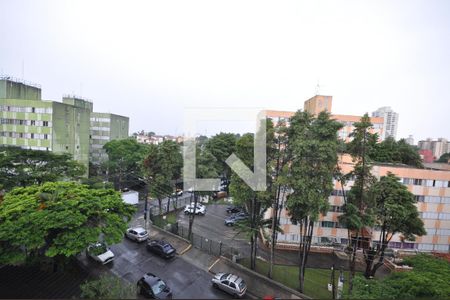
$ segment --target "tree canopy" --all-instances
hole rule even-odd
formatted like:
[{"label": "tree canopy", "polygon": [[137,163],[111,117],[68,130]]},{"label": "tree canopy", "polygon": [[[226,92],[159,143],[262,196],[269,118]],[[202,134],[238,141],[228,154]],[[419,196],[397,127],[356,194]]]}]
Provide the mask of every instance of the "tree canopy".
[{"label": "tree canopy", "polygon": [[413,194],[409,192],[406,186],[399,182],[399,178],[389,172],[388,175],[383,177],[377,182],[372,185],[369,191],[369,198],[372,198],[372,202],[374,206],[375,225],[380,229],[380,234],[378,243],[375,248],[370,247],[369,249],[364,251],[366,266],[365,276],[368,278],[375,276],[376,270],[384,264],[384,253],[387,246],[390,241],[395,234],[400,234],[404,240],[414,241],[416,236],[421,236],[426,234],[423,221],[420,219]]},{"label": "tree canopy", "polygon": [[370,279],[370,280],[360,277],[356,277],[354,283],[354,292],[351,297],[353,299],[428,299],[432,298],[441,299],[447,299],[450,295],[450,286],[447,281],[450,277],[450,263],[443,259],[426,254],[420,254],[415,256],[409,257],[404,259],[404,263],[413,267],[413,270],[405,272],[396,272],[389,275],[383,280]]},{"label": "tree canopy", "polygon": [[113,140],[105,144],[103,147],[108,155],[109,159],[106,164],[110,178],[114,181],[116,188],[121,189],[128,186],[128,184],[136,182],[136,177],[141,175],[141,170],[142,162],[148,152],[148,145],[140,144],[134,139],[125,139],[121,140]]},{"label": "tree canopy", "polygon": [[90,244],[102,238],[108,245],[120,242],[127,227],[127,221],[135,210],[133,206],[124,203],[119,193],[109,189],[89,189],[88,186],[72,182],[48,182],[41,185],[35,185],[27,187],[16,188],[7,193],[0,205],[0,263],[19,264],[31,259],[37,259],[45,257],[69,257],[81,252]]},{"label": "tree canopy", "polygon": [[448,162],[450,159],[450,153],[444,153],[436,162],[444,163],[448,163]]},{"label": "tree canopy", "polygon": [[417,150],[414,146],[409,145],[403,138],[398,141],[391,137],[388,137],[383,141],[379,143],[374,143],[372,151],[369,152],[370,159],[376,162],[389,163],[399,163],[408,165],[420,168],[424,168],[419,154]]},{"label": "tree canopy", "polygon": [[214,166],[219,173],[220,174],[226,177],[229,177],[231,171],[229,167],[225,162],[228,157],[236,150],[236,144],[237,136],[232,133],[220,133],[208,139],[205,144],[205,150],[213,155],[216,159]]},{"label": "tree canopy", "polygon": [[299,225],[300,231],[299,245],[300,249],[299,270],[299,281],[300,291],[303,292],[305,271],[308,256],[311,245],[314,223],[319,217],[320,213],[326,214],[329,205],[328,198],[333,189],[333,176],[337,167],[339,142],[337,136],[337,131],[343,126],[334,120],[330,119],[330,113],[322,112],[316,117],[307,112],[298,111],[290,120],[291,124],[288,130],[288,150],[291,160],[288,186],[292,189],[292,193],[288,195],[286,204],[292,224]]},{"label": "tree canopy", "polygon": [[0,146],[0,184],[7,191],[17,187],[23,187],[35,184],[40,184],[44,182],[54,181],[66,179],[75,180],[79,179],[84,175],[86,170],[83,165],[73,160],[70,154],[57,154],[47,151],[40,151],[8,146]]}]

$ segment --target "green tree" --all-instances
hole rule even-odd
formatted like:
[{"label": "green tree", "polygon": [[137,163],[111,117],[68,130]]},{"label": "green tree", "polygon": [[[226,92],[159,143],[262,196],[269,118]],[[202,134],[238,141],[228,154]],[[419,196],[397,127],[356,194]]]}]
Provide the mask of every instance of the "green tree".
[{"label": "green tree", "polygon": [[421,220],[416,206],[414,205],[416,202],[412,193],[408,191],[406,186],[399,182],[399,178],[389,172],[387,176],[384,176],[370,188],[369,195],[375,205],[375,216],[376,218],[375,225],[380,228],[380,233],[379,242],[374,248],[364,249],[364,256],[366,264],[365,278],[375,277],[376,270],[384,264],[384,254],[388,244],[395,234],[400,233],[405,240],[415,241],[415,235],[420,236],[426,234],[422,220]]},{"label": "green tree", "polygon": [[54,262],[64,258],[71,257],[86,249],[89,244],[95,242],[100,238],[110,245],[121,241],[127,225],[126,219],[130,219],[134,211],[134,207],[123,202],[119,193],[109,189],[89,189],[88,186],[72,182],[48,182],[41,185],[35,185],[23,188],[16,188],[7,193],[0,205],[0,264],[18,264],[48,258],[54,258]]},{"label": "green tree", "polygon": [[450,159],[450,153],[446,153],[442,155],[441,156],[436,162],[444,163],[448,163],[448,162]]},{"label": "green tree", "polygon": [[376,162],[389,163],[399,163],[408,165],[413,166],[419,168],[423,168],[422,161],[419,154],[417,150],[414,146],[409,145],[403,138],[397,142],[393,137],[389,137],[380,143],[374,144],[369,154],[370,159]]},{"label": "green tree", "polygon": [[52,152],[23,149],[18,147],[0,146],[0,183],[3,187],[7,191],[17,187],[23,187],[35,184],[40,184],[44,182],[68,179],[73,180],[81,179],[86,170],[84,166],[73,160],[70,154],[56,154]]},{"label": "green tree", "polygon": [[235,134],[231,133],[220,133],[208,139],[205,144],[205,150],[212,154],[216,159],[215,167],[221,176],[228,178],[231,173],[230,167],[226,164],[226,160],[231,154],[235,152],[236,148],[236,142],[237,138]]},{"label": "green tree", "polygon": [[108,155],[108,160],[105,164],[108,170],[108,175],[113,181],[116,188],[120,190],[128,186],[128,184],[136,182],[136,176],[142,176],[141,168],[143,159],[145,158],[148,152],[148,145],[140,144],[134,139],[124,139],[122,140],[113,140],[105,144],[103,147]]},{"label": "green tree", "polygon": [[376,179],[371,173],[372,166],[370,161],[369,154],[373,152],[378,138],[377,134],[371,134],[372,124],[367,114],[365,114],[360,121],[354,124],[355,128],[349,136],[353,138],[351,142],[346,145],[347,150],[351,155],[355,165],[353,170],[343,178],[354,178],[354,183],[350,190],[345,196],[344,213],[339,217],[339,221],[348,228],[349,242],[348,249],[350,250],[349,265],[350,270],[349,283],[349,294],[352,295],[353,283],[353,279],[355,275],[356,255],[357,248],[368,238],[365,233],[374,223],[373,203],[369,197],[368,191]]},{"label": "green tree", "polygon": [[147,155],[143,161],[143,172],[147,182],[148,182],[150,195],[158,199],[159,211],[162,212],[162,199],[167,196],[171,195],[174,188],[172,183],[181,177],[182,159],[180,146],[174,141],[167,140],[158,145],[150,145],[148,149]]},{"label": "green tree", "polygon": [[300,292],[304,291],[304,278],[307,260],[312,240],[314,224],[318,219],[320,213],[326,214],[328,207],[328,198],[333,189],[333,177],[337,164],[337,152],[339,144],[337,136],[337,132],[343,125],[331,119],[329,113],[321,112],[316,119],[307,112],[298,111],[291,119],[291,124],[288,130],[289,139],[288,148],[291,157],[289,186],[293,192],[288,195],[286,206],[293,224],[300,226],[299,256],[299,280]]},{"label": "green tree", "polygon": [[[267,187],[267,191],[255,191],[246,184],[236,173],[232,172],[230,187],[230,193],[233,197],[234,204],[244,206],[248,212],[250,216],[247,221],[243,221],[237,225],[238,230],[246,232],[250,240],[251,251],[250,256],[250,265],[251,269],[255,270],[256,266],[257,248],[258,238],[260,230],[264,228],[271,228],[272,224],[272,219],[264,219],[264,213],[271,204],[273,197],[274,186],[272,183],[273,178],[272,175],[275,146],[274,132],[272,120],[264,120],[266,131],[264,132],[260,130],[256,134],[266,134],[266,162],[265,166],[267,174],[266,181]],[[249,133],[239,138],[236,144],[236,154],[243,162],[247,166],[252,170],[255,170],[254,161],[254,135]],[[279,230],[278,225],[274,228]]]},{"label": "green tree", "polygon": [[396,272],[392,273],[382,280],[372,279],[367,279],[361,276],[355,277],[354,284],[354,293],[348,298],[355,299],[448,299],[450,295],[450,286],[447,279],[450,278],[450,263],[446,260],[426,254],[418,254],[418,255],[410,257],[404,259],[404,263],[414,268],[410,271],[404,272]]},{"label": "green tree", "polygon": [[287,152],[288,138],[286,122],[280,120],[277,125],[273,130],[273,148],[270,154],[269,161],[272,161],[273,174],[271,190],[273,191],[272,210],[271,237],[270,235],[270,255],[268,275],[269,279],[273,277],[273,269],[275,253],[275,247],[277,242],[278,234],[281,230],[279,227],[279,222],[281,210],[280,205],[280,200],[284,198],[287,190],[289,163],[290,159]]},{"label": "green tree", "polygon": [[105,275],[96,280],[91,280],[84,283],[80,285],[81,293],[81,298],[86,299],[136,299],[137,291],[135,285],[124,281],[117,277],[109,275]]}]

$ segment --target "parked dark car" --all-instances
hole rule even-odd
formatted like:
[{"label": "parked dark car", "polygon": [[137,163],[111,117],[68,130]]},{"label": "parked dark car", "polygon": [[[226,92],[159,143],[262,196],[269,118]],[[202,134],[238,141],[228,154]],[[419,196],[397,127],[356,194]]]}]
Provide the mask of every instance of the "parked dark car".
[{"label": "parked dark car", "polygon": [[152,240],[148,242],[146,246],[147,250],[159,255],[160,256],[168,259],[174,257],[176,253],[176,249],[170,244],[164,241],[160,240]]},{"label": "parked dark car", "polygon": [[237,213],[242,211],[243,209],[241,207],[235,206],[228,206],[226,210],[227,213]]},{"label": "parked dark car", "polygon": [[137,289],[138,293],[148,298],[159,299],[172,299],[172,294],[171,290],[165,283],[162,279],[151,273],[147,273],[138,281],[137,285]]},{"label": "parked dark car", "polygon": [[237,222],[242,220],[246,220],[249,216],[246,212],[241,212],[234,214],[224,220],[226,221],[224,222],[226,226],[232,226]]}]

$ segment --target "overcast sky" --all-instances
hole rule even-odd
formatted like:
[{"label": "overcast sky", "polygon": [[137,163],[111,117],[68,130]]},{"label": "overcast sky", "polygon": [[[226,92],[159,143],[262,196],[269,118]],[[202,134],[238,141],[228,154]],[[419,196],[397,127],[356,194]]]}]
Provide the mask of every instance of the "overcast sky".
[{"label": "overcast sky", "polygon": [[[333,95],[333,113],[361,115],[389,105],[400,114],[397,138],[414,135],[415,141],[429,137],[450,137],[450,1],[278,1],[119,1],[0,1],[0,73],[42,84],[43,99],[61,101],[62,94],[77,94],[93,100],[95,111],[116,113],[130,117],[130,133],[142,129],[163,134],[183,134],[183,111],[185,107],[256,107],[280,110],[295,110],[303,108],[303,102],[316,93],[316,84],[320,84],[320,94]],[[198,131],[210,134],[218,130],[230,131],[234,126],[209,124]]]}]

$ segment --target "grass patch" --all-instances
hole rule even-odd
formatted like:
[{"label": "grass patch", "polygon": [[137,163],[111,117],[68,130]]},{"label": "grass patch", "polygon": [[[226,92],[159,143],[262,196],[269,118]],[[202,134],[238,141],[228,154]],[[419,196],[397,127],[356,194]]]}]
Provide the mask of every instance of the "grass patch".
[{"label": "grass patch", "polygon": [[[331,283],[331,269],[319,269],[307,268],[305,271],[304,294],[315,299],[332,299],[332,295],[327,288],[328,283]],[[299,290],[298,275],[298,266],[274,265],[274,270],[273,279],[282,284],[298,291]],[[256,264],[256,272],[264,276],[267,276],[269,268],[269,263],[261,260],[257,259]],[[250,264],[250,258],[245,258],[239,262],[246,267],[249,268]],[[345,283],[344,281],[344,292],[347,288],[348,276],[349,272],[344,270]],[[339,274],[339,270],[335,270],[335,283],[337,288]]]},{"label": "grass patch", "polygon": [[175,224],[177,221],[177,217],[178,211],[173,211],[163,215],[153,216],[153,221],[152,219],[153,225],[154,225],[158,227],[163,228],[167,225],[170,224]]}]

